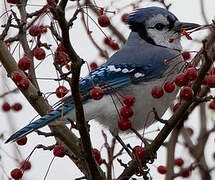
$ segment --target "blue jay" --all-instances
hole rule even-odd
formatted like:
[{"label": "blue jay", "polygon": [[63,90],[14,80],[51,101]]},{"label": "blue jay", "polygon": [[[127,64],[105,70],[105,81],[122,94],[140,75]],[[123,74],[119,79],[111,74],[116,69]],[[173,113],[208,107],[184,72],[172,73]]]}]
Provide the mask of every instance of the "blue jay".
[{"label": "blue jay", "polygon": [[[130,119],[132,124],[132,128],[136,130],[142,129],[148,127],[155,121],[152,109],[155,108],[159,116],[162,116],[176,96],[177,90],[169,94],[165,94],[161,99],[154,99],[151,94],[151,90],[155,85],[162,86],[165,81],[172,81],[177,73],[180,71],[183,64],[183,60],[181,56],[181,51],[182,49],[180,41],[181,33],[181,28],[188,30],[190,30],[198,27],[198,24],[190,23],[181,23],[174,14],[165,9],[157,7],[149,7],[147,8],[141,8],[130,14],[127,20],[131,32],[126,43],[119,51],[112,55],[106,63],[92,72],[86,77],[80,80],[80,86],[81,94],[85,97],[83,104],[85,115],[87,121],[94,119],[110,130],[113,134],[117,135],[120,131],[118,125],[119,115],[116,108],[120,109],[122,106],[118,99],[114,96],[112,91],[108,90],[106,92],[107,86],[117,90],[120,94],[127,95],[131,95],[135,97],[136,101],[132,107],[134,114]],[[71,98],[66,98],[61,106],[52,112],[29,124],[11,136],[6,142],[13,141],[37,129],[62,118],[63,113],[63,119],[69,118],[75,120],[75,108]],[[95,84],[100,84],[105,93],[104,97],[99,100],[94,100],[89,96],[89,92]],[[173,42],[169,42],[169,38],[174,38]],[[163,62],[167,59],[168,63]]]}]

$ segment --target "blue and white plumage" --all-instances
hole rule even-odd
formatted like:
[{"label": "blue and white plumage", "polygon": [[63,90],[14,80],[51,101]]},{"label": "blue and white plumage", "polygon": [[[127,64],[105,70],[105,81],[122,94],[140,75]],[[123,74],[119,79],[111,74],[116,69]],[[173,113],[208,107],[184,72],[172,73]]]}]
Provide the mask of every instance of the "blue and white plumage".
[{"label": "blue and white plumage", "polygon": [[[137,10],[128,17],[128,23],[132,32],[131,32],[125,45],[117,52],[102,66],[90,73],[90,75],[80,81],[80,88],[85,100],[83,104],[86,120],[95,119],[103,125],[110,129],[113,134],[117,134],[119,131],[117,124],[119,117],[118,113],[113,103],[114,99],[119,110],[122,106],[115,96],[110,96],[111,91],[107,91],[103,98],[99,100],[93,100],[89,95],[89,91],[93,88],[93,84],[100,84],[103,89],[107,89],[107,85],[118,90],[121,94],[134,96],[136,101],[132,108],[134,110],[134,114],[130,119],[132,123],[132,127],[137,130],[147,127],[152,124],[154,120],[154,116],[151,112],[153,107],[157,110],[158,115],[162,116],[170,104],[175,98],[177,91],[169,94],[165,94],[161,99],[154,99],[151,95],[151,89],[156,85],[160,86],[166,81],[173,80],[175,76],[180,70],[183,64],[181,53],[180,34],[181,28],[190,29],[198,27],[198,24],[188,23],[182,23],[171,13],[164,9],[156,7],[150,7],[148,8],[142,8]],[[66,98],[63,105],[57,109],[35,121],[29,124],[11,136],[6,142],[13,141],[27,134],[52,122],[61,119],[63,114],[63,119],[69,118],[75,120],[74,104]],[[173,42],[168,41],[170,37],[174,38]],[[164,63],[164,59],[168,59],[168,64]]]}]

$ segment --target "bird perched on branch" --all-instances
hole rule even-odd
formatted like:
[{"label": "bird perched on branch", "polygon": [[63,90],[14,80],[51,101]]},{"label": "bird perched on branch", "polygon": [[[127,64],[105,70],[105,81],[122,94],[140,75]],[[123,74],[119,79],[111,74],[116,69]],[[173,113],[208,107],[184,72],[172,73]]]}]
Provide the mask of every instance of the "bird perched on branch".
[{"label": "bird perched on branch", "polygon": [[[187,31],[199,27],[199,24],[180,22],[175,15],[165,9],[157,7],[140,8],[129,15],[127,19],[131,32],[126,43],[119,51],[112,55],[106,63],[92,72],[86,77],[80,80],[80,88],[83,99],[83,105],[86,120],[95,119],[110,130],[115,135],[122,131],[128,132],[131,127],[136,130],[145,128],[152,124],[155,120],[152,111],[154,107],[157,114],[161,117],[175,98],[177,93],[177,88],[171,93],[163,93],[160,88],[167,81],[173,81],[176,75],[181,69],[183,65],[183,60],[181,54],[182,49],[180,41],[182,29]],[[60,107],[37,120],[29,124],[11,136],[6,142],[13,141],[57,120],[69,118],[75,121],[75,109],[71,96],[64,99]]]}]

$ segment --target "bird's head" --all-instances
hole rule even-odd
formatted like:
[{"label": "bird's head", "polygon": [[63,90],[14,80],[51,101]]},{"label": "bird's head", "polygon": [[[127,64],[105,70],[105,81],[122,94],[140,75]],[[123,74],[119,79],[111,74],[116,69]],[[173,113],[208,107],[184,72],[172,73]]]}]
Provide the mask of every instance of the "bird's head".
[{"label": "bird's head", "polygon": [[[186,30],[190,30],[199,27],[199,25],[197,24],[180,22],[174,14],[165,9],[157,7],[147,7],[149,8],[144,8],[138,9],[134,12],[130,14],[127,20],[131,30],[138,33],[141,38],[149,43],[160,46],[166,47],[168,48],[181,50],[180,38],[181,36],[181,29],[183,28]],[[170,38],[174,39],[172,40],[174,41],[169,41]]]}]

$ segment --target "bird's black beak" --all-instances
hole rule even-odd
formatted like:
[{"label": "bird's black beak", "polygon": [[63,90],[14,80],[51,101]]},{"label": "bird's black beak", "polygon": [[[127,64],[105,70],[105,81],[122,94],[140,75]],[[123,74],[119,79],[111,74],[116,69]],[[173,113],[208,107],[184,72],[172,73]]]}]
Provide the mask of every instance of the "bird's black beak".
[{"label": "bird's black beak", "polygon": [[185,29],[187,31],[200,27],[200,25],[195,23],[189,23],[176,21],[174,25],[174,28],[173,29],[177,32],[181,32],[181,29]]}]

